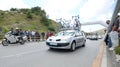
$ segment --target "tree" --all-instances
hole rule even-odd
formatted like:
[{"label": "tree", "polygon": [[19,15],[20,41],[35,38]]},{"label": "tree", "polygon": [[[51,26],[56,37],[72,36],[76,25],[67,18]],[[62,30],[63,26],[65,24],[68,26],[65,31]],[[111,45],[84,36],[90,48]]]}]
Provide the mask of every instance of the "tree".
[{"label": "tree", "polygon": [[37,6],[38,7],[35,7],[31,8],[32,13],[37,14],[35,15],[40,15],[41,8]]},{"label": "tree", "polygon": [[37,7],[39,6],[31,8],[31,12],[37,15],[44,16],[46,16],[46,12],[45,11],[40,8],[42,7]]},{"label": "tree", "polygon": [[21,12],[25,14],[29,12],[30,10],[31,9],[27,9],[23,8],[24,9],[20,9],[20,13]]},{"label": "tree", "polygon": [[10,11],[18,11],[18,9],[16,8],[11,8]]}]

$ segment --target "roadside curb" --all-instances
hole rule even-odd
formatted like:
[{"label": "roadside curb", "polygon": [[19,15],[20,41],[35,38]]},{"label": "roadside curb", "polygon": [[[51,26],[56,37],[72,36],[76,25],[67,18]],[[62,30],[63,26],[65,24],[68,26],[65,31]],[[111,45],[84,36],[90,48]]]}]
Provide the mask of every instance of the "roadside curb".
[{"label": "roadside curb", "polygon": [[103,44],[104,46],[104,50],[102,60],[101,67],[107,67],[107,53],[105,52],[107,52],[105,44]]},{"label": "roadside curb", "polygon": [[109,48],[106,48],[107,52],[107,56],[108,60],[107,58],[108,63],[107,61],[108,67],[120,67],[120,64],[119,59],[118,59],[114,50],[109,50]]},{"label": "roadside curb", "polygon": [[[103,59],[104,50],[104,46],[103,41],[100,46],[100,48],[96,58],[95,59],[92,64],[92,67],[102,67],[100,66],[106,67],[102,65],[102,60],[103,62],[102,58]],[[105,57],[104,59],[106,59]]]}]

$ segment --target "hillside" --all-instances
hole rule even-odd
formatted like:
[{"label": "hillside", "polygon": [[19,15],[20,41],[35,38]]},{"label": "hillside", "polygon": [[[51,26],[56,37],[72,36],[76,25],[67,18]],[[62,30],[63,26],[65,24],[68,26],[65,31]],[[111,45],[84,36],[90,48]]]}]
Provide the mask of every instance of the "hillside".
[{"label": "hillside", "polygon": [[52,30],[50,31],[55,31],[58,26],[58,24],[54,21],[50,19],[47,18],[46,13],[46,12],[39,7],[34,7],[30,9],[23,9],[11,8],[10,11],[2,11],[1,9],[0,14],[0,28],[2,28],[2,32],[4,33],[6,32],[11,28],[16,28],[16,27],[20,28],[24,30],[33,30],[37,31],[36,30],[41,32],[43,31]]}]

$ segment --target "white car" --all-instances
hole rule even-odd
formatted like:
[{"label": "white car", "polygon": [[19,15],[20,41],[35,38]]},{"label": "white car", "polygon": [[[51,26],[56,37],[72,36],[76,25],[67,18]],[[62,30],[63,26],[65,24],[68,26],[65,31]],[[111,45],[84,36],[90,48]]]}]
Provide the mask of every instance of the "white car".
[{"label": "white car", "polygon": [[48,45],[51,50],[51,48],[62,49],[69,49],[73,51],[74,51],[76,47],[83,46],[84,48],[86,41],[86,39],[84,33],[80,31],[76,30],[65,30],[67,31],[62,31],[58,33],[54,36],[50,37],[46,40],[46,45]]},{"label": "white car", "polygon": [[90,39],[91,40],[98,40],[98,36],[94,35],[92,35]]},{"label": "white car", "polygon": [[102,36],[100,35],[97,37],[100,39],[102,39]]}]

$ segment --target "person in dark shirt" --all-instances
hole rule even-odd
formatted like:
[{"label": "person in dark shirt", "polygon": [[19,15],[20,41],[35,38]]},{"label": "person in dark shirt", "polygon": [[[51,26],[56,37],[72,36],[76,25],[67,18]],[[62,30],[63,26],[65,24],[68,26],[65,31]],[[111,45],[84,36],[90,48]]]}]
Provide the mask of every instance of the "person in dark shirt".
[{"label": "person in dark shirt", "polygon": [[[106,44],[107,45],[108,45],[109,37],[109,35],[107,33],[106,36],[104,40],[104,41]],[[106,24],[109,25],[110,21],[111,20],[106,20]],[[106,32],[106,31],[105,30],[105,32]]]},{"label": "person in dark shirt", "polygon": [[112,30],[113,31],[118,31],[120,20],[119,21],[119,16],[117,16],[113,25]]},{"label": "person in dark shirt", "polygon": [[45,33],[43,32],[41,33],[42,37],[42,41],[43,41],[45,37]]},{"label": "person in dark shirt", "polygon": [[40,41],[40,34],[37,30],[35,33],[35,35],[36,41]]},{"label": "person in dark shirt", "polygon": [[25,36],[24,31],[23,33],[22,29],[19,29],[18,36],[21,36],[17,39],[22,40],[23,40],[23,36]]},{"label": "person in dark shirt", "polygon": [[16,28],[14,34],[15,36],[19,36],[19,30],[20,29]]}]

